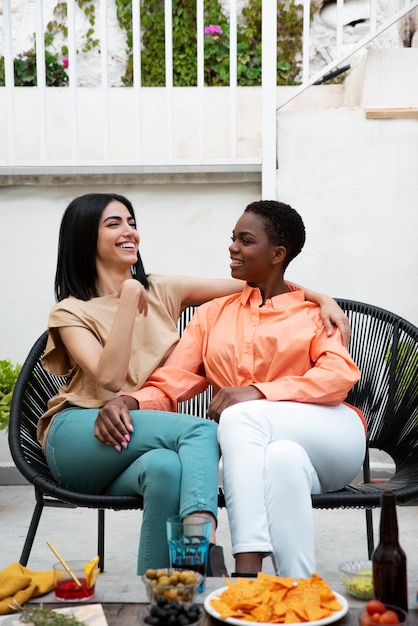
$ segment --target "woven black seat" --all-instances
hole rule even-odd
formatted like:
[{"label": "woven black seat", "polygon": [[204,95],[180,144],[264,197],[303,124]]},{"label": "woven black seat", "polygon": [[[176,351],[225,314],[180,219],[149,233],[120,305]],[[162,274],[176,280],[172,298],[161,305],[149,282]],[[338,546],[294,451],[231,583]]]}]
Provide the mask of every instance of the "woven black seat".
[{"label": "woven black seat", "polygon": [[[373,550],[372,508],[380,506],[382,491],[391,489],[396,493],[398,505],[418,503],[418,328],[399,316],[378,307],[354,301],[336,299],[339,304],[349,317],[352,333],[349,351],[361,372],[361,379],[349,393],[346,400],[363,411],[368,427],[368,449],[363,468],[363,482],[356,484],[351,484],[341,491],[312,496],[314,508],[365,508],[366,514],[368,553],[370,557]],[[395,472],[389,481],[374,482],[370,475],[369,450],[372,448],[384,451],[391,457],[395,465]]]},{"label": "woven black seat", "polygon": [[44,506],[63,507],[88,507],[98,509],[98,553],[100,557],[100,568],[104,570],[104,509],[120,510],[133,509],[141,509],[143,505],[142,497],[86,494],[62,488],[53,477],[47,465],[44,455],[36,437],[36,431],[38,420],[45,411],[48,401],[63,383],[64,379],[48,374],[41,366],[40,360],[45,348],[48,335],[46,330],[35,343],[23,365],[13,393],[9,423],[9,445],[12,456],[17,468],[28,481],[34,485],[36,503],[20,559],[21,565],[26,565],[29,557]]},{"label": "woven black seat", "polygon": [[[398,316],[383,309],[355,301],[336,300],[349,317],[352,333],[350,352],[362,373],[362,378],[349,393],[347,401],[363,410],[368,426],[368,448],[377,448],[389,454],[396,466],[395,472],[388,482],[376,483],[370,481],[369,453],[367,453],[363,469],[364,479],[363,483],[349,485],[341,491],[312,496],[314,508],[364,508],[366,512],[368,551],[370,556],[373,549],[372,507],[380,507],[382,489],[395,490],[399,504],[412,504],[418,501],[418,328]],[[57,391],[64,380],[46,373],[39,362],[48,339],[45,331],[32,348],[22,368],[13,393],[9,426],[9,445],[15,464],[24,477],[34,485],[36,504],[20,559],[21,564],[26,566],[44,506],[98,508],[98,553],[100,557],[100,567],[104,569],[104,509],[122,510],[143,508],[142,497],[123,496],[89,495],[64,489],[52,477],[36,437],[36,427],[39,419],[46,409],[47,402]],[[179,410],[204,417],[211,395],[210,387],[206,392],[179,406]],[[194,310],[191,306],[182,315],[179,324],[180,333],[189,321]],[[223,494],[220,489],[219,506],[225,506]]]},{"label": "woven black seat", "polygon": [[[346,401],[362,410],[368,426],[367,451],[363,467],[363,480],[340,491],[312,496],[313,507],[325,509],[348,508],[365,508],[368,553],[370,557],[374,548],[372,508],[380,507],[382,491],[389,489],[396,492],[398,504],[409,504],[418,503],[418,328],[396,314],[369,304],[337,298],[337,302],[349,318],[352,334],[349,351],[362,373],[361,379],[348,394]],[[376,482],[371,478],[369,452],[371,448],[386,452],[395,463],[395,472],[389,481]],[[194,413],[204,417],[207,404],[199,398]],[[220,492],[220,504],[225,506]]]},{"label": "woven black seat", "polygon": [[[104,566],[105,509],[121,510],[143,509],[143,500],[142,496],[123,496],[88,494],[73,491],[60,486],[50,472],[40,445],[36,439],[37,422],[46,410],[49,399],[56,394],[65,379],[50,374],[43,369],[40,360],[44,352],[48,336],[46,330],[34,344],[23,365],[14,389],[10,412],[8,440],[11,454],[16,466],[23,476],[34,486],[36,503],[19,562],[23,565],[27,564],[44,506],[69,508],[84,507],[98,509],[98,543],[99,567],[103,572]],[[205,415],[205,407],[210,396],[209,391],[201,395],[201,400],[197,397],[182,404],[182,412],[200,415]],[[183,330],[193,314],[193,308],[184,311],[179,322],[179,332]],[[223,505],[223,494],[218,504]]]}]

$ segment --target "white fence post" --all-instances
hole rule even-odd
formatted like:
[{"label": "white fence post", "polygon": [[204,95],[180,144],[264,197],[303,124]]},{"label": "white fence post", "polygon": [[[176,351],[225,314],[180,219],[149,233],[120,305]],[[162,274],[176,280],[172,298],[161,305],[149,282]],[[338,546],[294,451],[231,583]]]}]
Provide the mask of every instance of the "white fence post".
[{"label": "white fence post", "polygon": [[276,166],[277,144],[276,99],[277,75],[277,10],[276,3],[271,0],[265,0],[262,4],[262,120],[261,124],[262,132],[262,198],[276,200]]}]

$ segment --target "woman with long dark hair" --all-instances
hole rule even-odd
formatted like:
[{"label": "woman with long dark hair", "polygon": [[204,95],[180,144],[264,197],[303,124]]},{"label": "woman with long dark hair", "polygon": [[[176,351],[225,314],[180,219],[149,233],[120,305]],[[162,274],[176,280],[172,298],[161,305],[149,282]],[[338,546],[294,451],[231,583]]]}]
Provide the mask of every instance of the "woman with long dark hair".
[{"label": "woman with long dark hair", "polygon": [[[92,193],[74,199],[65,210],[60,229],[55,286],[57,303],[50,312],[48,342],[42,364],[51,373],[67,377],[67,381],[48,405],[48,410],[39,422],[38,435],[52,473],[61,485],[87,493],[140,494],[144,496],[144,509],[138,558],[138,574],[151,566],[165,566],[169,563],[165,526],[167,517],[179,514],[185,518],[192,513],[210,517],[212,521],[212,543],[215,544],[217,505],[219,451],[216,438],[216,425],[210,421],[191,416],[157,411],[140,411],[132,421],[121,423],[117,427],[110,421],[98,419],[98,411],[110,398],[140,388],[154,369],[163,364],[178,340],[177,320],[183,308],[243,289],[239,281],[146,274],[139,253],[139,237],[133,208],[129,200],[118,194]],[[339,322],[345,323],[340,310],[331,298],[323,297]],[[218,546],[210,550],[209,562],[218,552]]]}]

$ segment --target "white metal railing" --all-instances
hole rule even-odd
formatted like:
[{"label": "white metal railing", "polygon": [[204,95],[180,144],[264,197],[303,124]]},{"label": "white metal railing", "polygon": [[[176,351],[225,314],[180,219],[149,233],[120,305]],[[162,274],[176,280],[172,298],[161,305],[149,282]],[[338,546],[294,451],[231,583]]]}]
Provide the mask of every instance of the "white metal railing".
[{"label": "white metal railing", "polygon": [[[197,86],[190,88],[173,87],[171,0],[165,0],[165,70],[166,86],[158,89],[141,86],[141,0],[132,0],[133,28],[133,87],[112,88],[109,78],[109,13],[114,7],[114,0],[96,0],[99,17],[95,26],[100,44],[100,87],[80,87],[77,48],[76,2],[67,2],[69,87],[46,87],[44,34],[46,23],[44,0],[34,0],[38,87],[14,87],[13,67],[15,34],[11,0],[3,0],[3,8],[0,55],[4,57],[5,87],[0,88],[0,166],[9,168],[62,167],[86,166],[107,168],[148,167],[244,167],[262,168],[263,195],[270,196],[275,188],[276,154],[276,111],[332,70],[417,6],[418,0],[400,0],[401,6],[379,23],[377,17],[377,0],[370,0],[369,30],[365,36],[349,45],[344,40],[343,9],[345,0],[336,0],[336,23],[331,50],[332,61],[318,70],[313,70],[311,60],[312,35],[310,23],[310,0],[303,0],[302,83],[280,100],[276,85],[277,8],[274,2],[262,2],[262,88],[237,88],[237,2],[233,0],[229,2],[230,50],[230,87],[204,87],[204,1],[197,0]],[[221,94],[224,101],[218,114],[213,103],[215,94]],[[223,128],[218,137],[207,130],[217,124]],[[253,118],[246,122],[250,107],[254,108]],[[250,105],[246,97],[251,94],[256,105]],[[189,144],[188,150],[181,146]]]},{"label": "white metal railing", "polygon": [[[332,60],[318,71],[312,73],[309,64],[309,55],[308,53],[311,42],[311,37],[309,28],[304,28],[303,49],[303,69],[302,84],[289,96],[280,102],[277,109],[281,108],[309,87],[319,81],[324,76],[339,66],[350,57],[362,48],[366,46],[386,30],[395,24],[403,17],[418,6],[418,0],[404,0],[402,5],[379,24],[377,14],[378,0],[370,0],[369,27],[368,32],[356,42],[349,46],[343,49],[343,34],[344,24],[343,20],[344,0],[336,0],[337,7],[336,16],[336,42],[334,54]],[[306,17],[309,13],[310,0],[304,0],[304,26],[307,22]]]}]

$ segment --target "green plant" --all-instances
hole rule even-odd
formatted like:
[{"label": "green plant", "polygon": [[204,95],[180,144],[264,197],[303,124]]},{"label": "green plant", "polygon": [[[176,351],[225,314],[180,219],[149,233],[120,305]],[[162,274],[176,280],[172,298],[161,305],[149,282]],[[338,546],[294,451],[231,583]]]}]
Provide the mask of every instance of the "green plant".
[{"label": "green plant", "polygon": [[[245,23],[237,26],[237,84],[241,86],[261,85],[262,67],[261,19],[261,5],[260,0],[256,0],[244,8],[242,13]],[[224,15],[218,2],[211,2],[211,8],[206,13],[206,22],[210,23],[205,28],[205,85],[228,86],[230,82],[230,60],[229,39],[230,31],[229,24]],[[288,62],[278,61],[277,68],[279,73],[287,72]]]},{"label": "green plant", "polygon": [[[303,24],[302,19],[303,5],[293,0],[278,0],[277,5],[277,85],[290,85],[297,84],[301,68],[301,56],[303,41]],[[261,85],[261,62],[262,56],[261,33],[261,0],[250,0],[242,12],[246,24],[238,29],[238,84],[242,86],[247,85]]]},{"label": "green plant", "polygon": [[[261,86],[262,70],[261,13],[261,0],[250,0],[242,10],[243,24],[237,26],[237,85],[242,86]],[[302,36],[301,5],[296,4],[294,0],[288,0],[277,3],[278,20],[277,84],[293,84],[298,75],[300,63],[297,59],[302,47]],[[210,9],[206,8],[206,20],[210,24],[205,29],[205,81],[207,85],[228,85],[230,80],[229,73],[229,25],[221,10],[220,4],[216,0],[210,3]]]},{"label": "green plant", "polygon": [[[173,78],[173,86],[191,86],[197,84],[197,72],[196,7],[195,0],[173,0],[172,11]],[[142,48],[141,57],[141,86],[165,86],[165,65],[164,0],[141,0],[141,11]],[[125,74],[122,78],[122,82],[128,86],[133,84],[132,22],[132,12],[130,4],[127,0],[116,0],[118,23],[126,31],[127,57],[127,66]]]},{"label": "green plant", "polygon": [[21,365],[17,364],[13,365],[9,359],[4,360],[0,360],[0,430],[7,430],[8,426],[11,401],[14,388],[16,381],[21,369]]},{"label": "green plant", "polygon": [[[195,86],[197,82],[197,42],[196,27],[197,21],[195,0],[172,0],[173,86]],[[164,0],[141,0],[141,25],[142,41],[141,64],[141,86],[166,86],[165,47]],[[204,66],[205,85],[210,86],[230,85],[229,52],[229,24],[219,0],[205,0],[204,9],[205,17]],[[296,84],[300,75],[302,40],[302,6],[294,0],[279,0],[277,4],[278,18],[277,42],[278,46],[277,71],[277,85]],[[237,82],[239,86],[260,85],[262,68],[261,21],[262,0],[250,0],[242,11],[243,22],[237,28]],[[68,84],[68,77],[66,72],[68,51],[67,2],[58,1],[53,10],[53,19],[48,22],[45,36],[47,86],[62,86]],[[115,0],[119,26],[125,31],[127,60],[125,73],[122,77],[123,85],[131,86],[133,82],[132,0]],[[14,59],[15,85],[36,86],[36,55],[34,48]],[[77,0],[77,5],[84,13],[88,22],[88,29],[83,35],[83,43],[80,52],[88,52],[99,45],[99,40],[93,36],[96,18],[94,0]],[[0,85],[4,85],[4,59],[0,57]],[[54,52],[59,36],[64,40],[58,52]]]},{"label": "green plant", "polygon": [[[26,52],[19,54],[14,60],[14,78],[15,86],[37,86],[36,61],[36,50],[33,48]],[[68,82],[68,76],[65,70],[66,66],[63,62],[58,59],[58,55],[53,54],[45,49],[45,60],[46,82],[46,86],[65,86]],[[5,86],[4,58],[0,56],[0,85]]]},{"label": "green plant", "polygon": [[218,1],[207,2],[205,8],[205,22],[204,37],[204,66],[205,84],[209,86],[228,85],[230,81],[229,37],[230,31],[229,24]]},{"label": "green plant", "polygon": [[[59,1],[53,9],[53,19],[48,22],[44,35],[46,82],[47,87],[56,86],[66,86],[68,82],[68,76],[66,70],[68,66],[68,47],[66,43],[68,35],[67,16],[67,3]],[[37,86],[36,61],[36,40],[34,35],[35,46],[29,50],[18,55],[14,60],[14,86]],[[99,45],[99,39],[93,37],[95,22],[95,5],[94,0],[77,0],[77,5],[83,12],[87,19],[89,25],[86,32],[82,35],[83,43],[80,52],[88,52]],[[0,86],[5,86],[4,58],[0,56]],[[56,49],[56,41],[61,36],[63,41],[57,53]]]},{"label": "green plant", "polygon": [[[411,381],[416,374],[418,367],[418,356],[413,346],[404,341],[400,340],[397,347],[397,355],[395,367],[396,383],[395,399],[395,404],[400,404],[405,398],[410,388]],[[393,345],[390,343],[385,355],[385,361],[387,366],[390,367],[393,357]]]},{"label": "green plant", "polygon": [[77,4],[80,9],[82,9],[89,22],[90,26],[86,32],[83,36],[84,40],[84,44],[82,50],[83,52],[87,52],[91,50],[99,45],[99,39],[95,39],[93,38],[95,22],[95,5],[93,0],[78,0]]},{"label": "green plant", "polygon": [[26,605],[22,609],[22,614],[20,618],[20,622],[36,626],[76,626],[85,624],[84,622],[80,622],[74,615],[68,615],[62,614],[50,609],[46,609],[41,605],[37,607],[30,607]]},{"label": "green plant", "polygon": [[[197,52],[196,19],[196,5],[194,0],[173,0],[172,30],[173,42],[173,85],[178,86],[193,86],[197,84],[196,56]],[[142,41],[141,64],[141,86],[165,86],[164,0],[141,0],[141,21]],[[209,86],[229,85],[229,24],[219,0],[205,0],[204,8],[205,14],[204,70],[205,84]],[[293,84],[297,82],[300,71],[302,44],[302,6],[294,0],[279,0],[277,5],[278,15],[278,56],[277,65],[278,85]],[[237,29],[237,81],[240,86],[261,85],[261,0],[250,0],[242,12],[243,22]],[[132,20],[131,0],[116,0],[117,14],[119,25],[126,33],[127,67],[122,80],[125,85],[133,85]]]},{"label": "green plant", "polygon": [[[68,36],[68,28],[66,24],[67,16],[67,4],[64,2],[60,2],[53,8],[53,19],[47,23],[45,35],[45,47],[47,48],[55,44],[56,37],[61,34],[64,40],[66,40]],[[61,52],[63,56],[68,56],[68,47],[64,43],[61,48]]]},{"label": "green plant", "polygon": [[122,30],[125,31],[126,43],[127,49],[126,47],[127,60],[125,73],[122,77],[122,81],[124,85],[129,86],[133,84],[133,56],[132,49],[133,45],[132,34],[132,3],[127,0],[116,0],[116,13],[119,25]]},{"label": "green plant", "polygon": [[[57,36],[61,34],[65,42],[68,36],[67,15],[67,2],[59,1],[53,9],[53,19],[48,22],[45,37],[45,45],[49,46],[53,44]],[[77,0],[77,5],[83,12],[89,24],[87,31],[82,34],[83,44],[81,48],[81,52],[89,52],[94,48],[99,46],[99,39],[93,37],[96,17],[95,12],[95,5],[94,0]],[[61,47],[61,54],[65,56],[68,55],[68,46],[64,43]]]}]

